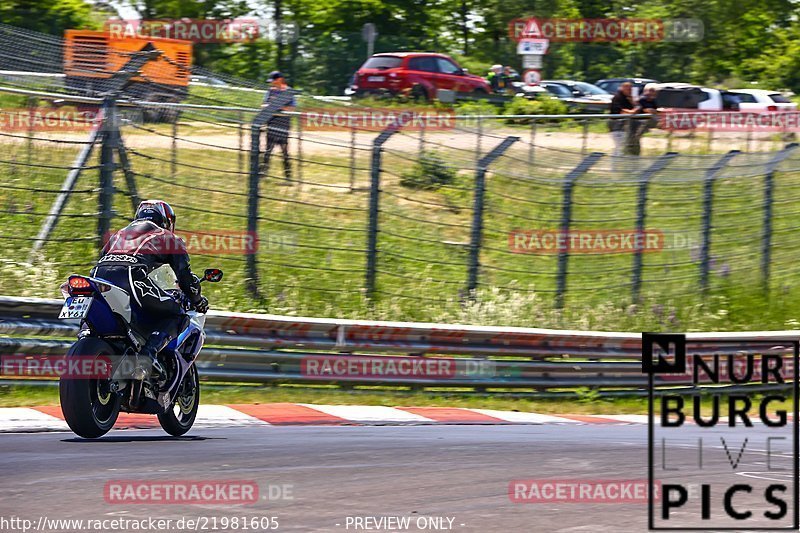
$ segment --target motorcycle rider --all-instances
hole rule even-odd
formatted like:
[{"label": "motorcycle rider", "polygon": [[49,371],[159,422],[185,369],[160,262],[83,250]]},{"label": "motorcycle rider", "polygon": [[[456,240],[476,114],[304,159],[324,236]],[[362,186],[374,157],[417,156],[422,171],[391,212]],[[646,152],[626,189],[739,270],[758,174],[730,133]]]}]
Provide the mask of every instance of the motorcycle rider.
[{"label": "motorcycle rider", "polygon": [[208,301],[201,293],[200,280],[190,271],[190,261],[183,240],[174,234],[176,216],[169,203],[159,200],[147,200],[140,203],[130,224],[113,235],[103,247],[102,255],[92,272],[92,276],[104,279],[127,291],[144,312],[146,322],[151,322],[155,328],[141,349],[140,354],[148,358],[156,374],[164,375],[164,371],[157,359],[157,354],[169,344],[187,325],[188,318],[179,302],[147,276],[154,270],[164,265],[169,265],[176,275],[179,287],[188,298],[193,309],[200,313],[207,313]]}]

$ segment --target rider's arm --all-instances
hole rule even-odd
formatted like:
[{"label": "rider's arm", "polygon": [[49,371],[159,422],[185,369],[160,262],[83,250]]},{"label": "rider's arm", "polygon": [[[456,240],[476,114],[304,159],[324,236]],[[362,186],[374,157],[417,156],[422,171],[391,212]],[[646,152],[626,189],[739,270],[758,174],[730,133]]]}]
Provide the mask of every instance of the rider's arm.
[{"label": "rider's arm", "polygon": [[201,287],[198,279],[192,274],[188,254],[175,254],[173,257],[175,262],[171,265],[176,274],[180,289],[188,296],[190,301],[194,304],[201,300]]},{"label": "rider's arm", "polygon": [[190,259],[188,253],[182,240],[173,234],[171,234],[166,238],[172,241],[167,247],[171,253],[165,254],[165,258],[175,273],[180,288],[188,297],[191,303],[195,304],[199,302],[201,298],[201,288],[199,280],[192,274],[190,266]]}]

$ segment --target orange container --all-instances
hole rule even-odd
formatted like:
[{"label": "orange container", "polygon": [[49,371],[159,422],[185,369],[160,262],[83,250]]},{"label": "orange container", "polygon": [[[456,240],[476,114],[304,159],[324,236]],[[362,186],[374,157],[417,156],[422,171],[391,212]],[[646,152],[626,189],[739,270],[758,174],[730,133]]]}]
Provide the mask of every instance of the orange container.
[{"label": "orange container", "polygon": [[154,60],[147,62],[141,70],[141,76],[134,77],[132,81],[154,83],[168,86],[186,88],[189,82],[192,62],[192,43],[187,41],[163,38],[113,37],[107,32],[84,30],[66,30],[65,37],[64,73],[71,78],[87,78],[100,79],[109,78],[129,61],[135,53],[140,51],[149,43],[162,52],[161,56]]}]

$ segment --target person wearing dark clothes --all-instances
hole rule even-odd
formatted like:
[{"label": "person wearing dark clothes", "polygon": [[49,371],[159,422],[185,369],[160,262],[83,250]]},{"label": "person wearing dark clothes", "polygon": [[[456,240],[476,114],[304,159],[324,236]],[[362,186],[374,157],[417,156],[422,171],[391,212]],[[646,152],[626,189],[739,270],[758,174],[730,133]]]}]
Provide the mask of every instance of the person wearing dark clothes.
[{"label": "person wearing dark clothes", "polygon": [[489,83],[493,92],[497,93],[501,93],[505,90],[506,84],[505,77],[503,73],[503,66],[498,64],[494,64],[491,68],[487,76],[487,80]]},{"label": "person wearing dark clothes", "polygon": [[[277,146],[282,152],[286,185],[291,183],[291,164],[288,147],[288,141],[291,124],[291,117],[286,115],[276,115],[267,123],[267,141],[262,168],[260,174],[266,176],[269,169],[269,162],[273,149]],[[266,107],[274,97],[288,90],[292,90],[286,83],[282,73],[275,71],[269,74],[270,88],[266,93],[261,107]],[[282,109],[289,111],[296,107],[296,102],[293,96],[290,103]]]},{"label": "person wearing dark clothes", "polygon": [[146,324],[134,322],[134,326],[143,333],[146,329],[149,337],[141,349],[141,354],[148,358],[157,374],[163,374],[163,370],[156,356],[187,326],[188,318],[179,302],[152,280],[148,275],[163,265],[169,265],[174,272],[179,286],[197,312],[205,314],[208,310],[208,300],[201,294],[200,279],[191,272],[190,260],[183,241],[174,234],[176,216],[170,205],[162,200],[149,200],[141,202],[131,223],[114,234],[103,247],[102,256],[92,271],[92,275],[110,282],[128,292],[134,301],[145,314]]},{"label": "person wearing dark clothes", "polygon": [[644,86],[643,94],[638,101],[636,109],[636,114],[647,114],[652,116],[648,118],[635,119],[633,123],[634,130],[628,139],[628,150],[631,155],[639,155],[641,138],[649,129],[656,126],[658,122],[657,116],[657,105],[656,101],[657,95],[657,88],[655,84],[650,83]]},{"label": "person wearing dark clothes", "polygon": [[637,113],[655,114],[657,109],[656,99],[657,95],[657,90],[656,85],[652,83],[648,83],[644,88],[643,95],[639,100]]},{"label": "person wearing dark clothes", "polygon": [[[628,114],[635,114],[636,112],[632,97],[632,84],[629,82],[623,82],[611,102],[610,111],[611,115]],[[622,118],[617,118],[608,120],[610,130],[615,147],[613,155],[618,156],[624,152],[626,133],[626,126],[627,120]]]}]

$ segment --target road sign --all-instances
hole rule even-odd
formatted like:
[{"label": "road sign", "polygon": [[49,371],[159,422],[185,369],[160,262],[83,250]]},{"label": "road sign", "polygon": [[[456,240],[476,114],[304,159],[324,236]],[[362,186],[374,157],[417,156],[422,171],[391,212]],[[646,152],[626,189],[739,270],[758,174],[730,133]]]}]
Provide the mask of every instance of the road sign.
[{"label": "road sign", "polygon": [[375,24],[371,23],[365,23],[362,28],[362,37],[364,41],[368,41],[373,40],[377,34]]},{"label": "road sign", "polygon": [[527,84],[535,84],[541,81],[541,74],[539,70],[530,69],[523,72],[523,81]]},{"label": "road sign", "polygon": [[375,24],[371,23],[365,23],[362,28],[362,36],[363,40],[367,42],[368,48],[368,57],[373,55],[374,48],[374,43],[378,33],[376,30]]},{"label": "road sign", "polygon": [[522,65],[523,69],[538,69],[542,68],[542,60],[543,56],[541,55],[526,54],[522,56]]},{"label": "road sign", "polygon": [[518,42],[517,49],[517,54],[524,55],[534,54],[541,55],[547,53],[549,46],[549,39],[535,38],[523,38]]}]

